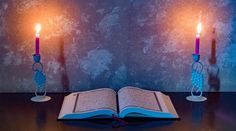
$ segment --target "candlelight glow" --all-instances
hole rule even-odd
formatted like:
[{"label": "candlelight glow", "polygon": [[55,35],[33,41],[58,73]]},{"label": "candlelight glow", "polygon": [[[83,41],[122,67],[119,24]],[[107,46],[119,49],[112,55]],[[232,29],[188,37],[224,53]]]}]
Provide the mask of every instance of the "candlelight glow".
[{"label": "candlelight glow", "polygon": [[197,34],[200,34],[202,29],[202,23],[200,23],[202,22],[198,23],[197,28]]},{"label": "candlelight glow", "polygon": [[41,30],[41,24],[36,24],[36,28],[35,26],[36,31],[36,35],[39,35],[39,33]]}]

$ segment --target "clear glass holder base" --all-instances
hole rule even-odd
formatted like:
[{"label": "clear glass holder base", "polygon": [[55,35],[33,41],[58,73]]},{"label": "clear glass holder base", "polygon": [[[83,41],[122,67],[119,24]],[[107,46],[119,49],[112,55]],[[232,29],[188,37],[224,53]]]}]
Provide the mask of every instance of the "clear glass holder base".
[{"label": "clear glass holder base", "polygon": [[202,102],[207,100],[207,98],[203,96],[194,96],[190,95],[192,96],[188,96],[185,98],[189,101],[196,102]]},{"label": "clear glass holder base", "polygon": [[51,100],[51,97],[47,96],[43,96],[45,95],[41,96],[37,95],[39,96],[35,96],[31,98],[31,101],[36,102],[45,102]]}]

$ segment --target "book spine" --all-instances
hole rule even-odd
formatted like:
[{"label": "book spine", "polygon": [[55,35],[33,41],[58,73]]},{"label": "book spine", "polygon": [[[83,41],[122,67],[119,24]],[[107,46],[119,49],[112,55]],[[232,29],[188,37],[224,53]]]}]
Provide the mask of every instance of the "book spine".
[{"label": "book spine", "polygon": [[120,111],[119,110],[119,103],[118,94],[116,94],[116,98],[117,108],[117,113],[118,115]]}]

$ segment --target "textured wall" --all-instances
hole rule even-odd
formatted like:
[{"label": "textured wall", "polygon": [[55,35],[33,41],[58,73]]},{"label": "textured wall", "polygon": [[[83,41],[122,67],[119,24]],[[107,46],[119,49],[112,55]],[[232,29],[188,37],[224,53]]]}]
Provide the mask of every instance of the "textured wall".
[{"label": "textured wall", "polygon": [[[142,0],[0,0],[0,92],[30,92],[34,91],[33,73],[31,69],[32,62],[32,55],[34,52],[34,24],[39,21],[42,25],[40,49],[42,60],[47,78],[47,86],[48,90],[53,92],[68,91],[76,91],[92,89],[103,87],[110,87],[117,90],[122,87],[128,85],[137,86],[148,89],[167,91],[188,91],[191,84],[191,64],[192,60],[191,55],[194,49],[196,26],[200,15],[202,15],[203,30],[201,36],[201,59],[205,66],[204,70],[205,82],[204,91],[236,91],[236,57],[235,53],[236,47],[236,0],[150,0],[146,1]],[[211,33],[214,27],[216,28],[216,42],[217,46],[216,55],[217,64],[213,65],[209,64],[209,60],[211,55]],[[213,66],[219,66],[219,74],[215,74]]]}]

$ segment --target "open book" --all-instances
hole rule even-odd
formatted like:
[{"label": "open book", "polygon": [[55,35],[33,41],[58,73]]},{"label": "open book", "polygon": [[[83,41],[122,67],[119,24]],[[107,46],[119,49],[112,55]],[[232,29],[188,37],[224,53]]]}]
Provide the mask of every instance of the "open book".
[{"label": "open book", "polygon": [[67,96],[65,96],[60,113],[59,114],[58,119],[81,119],[102,118],[110,118],[115,116],[120,118],[129,117],[139,117],[162,118],[179,118],[178,114],[177,114],[173,105],[169,97],[160,92],[155,91],[151,91],[129,86],[130,87],[125,87],[119,90],[117,93],[113,90],[109,88],[104,88],[87,91],[79,92],[72,93]]}]

